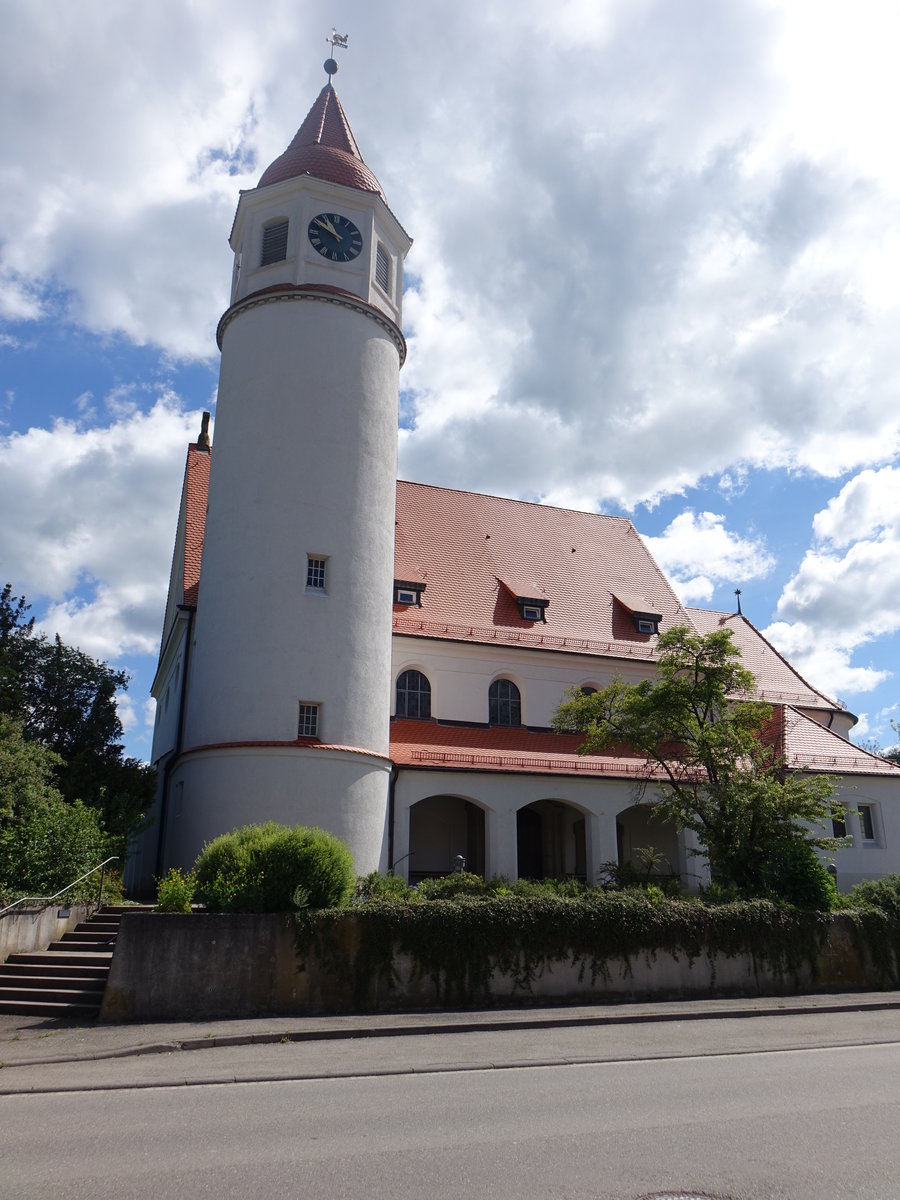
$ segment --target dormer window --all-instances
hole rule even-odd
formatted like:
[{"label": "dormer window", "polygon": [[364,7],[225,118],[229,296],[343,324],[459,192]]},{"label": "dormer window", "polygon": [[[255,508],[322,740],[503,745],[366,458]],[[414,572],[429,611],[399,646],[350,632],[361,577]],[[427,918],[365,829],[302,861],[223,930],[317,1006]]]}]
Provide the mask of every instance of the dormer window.
[{"label": "dormer window", "polygon": [[637,633],[643,635],[656,635],[659,631],[659,624],[662,618],[662,614],[654,610],[654,606],[642,596],[632,593],[623,592],[614,593],[613,597],[617,604],[628,613]]},{"label": "dormer window", "polygon": [[266,266],[286,259],[289,223],[286,218],[268,223],[263,230],[262,248],[260,266]]},{"label": "dormer window", "polygon": [[528,621],[539,622],[546,622],[545,610],[549,602],[546,598],[533,598],[521,596],[517,596],[516,601],[521,618]]},{"label": "dormer window", "polygon": [[411,606],[421,606],[421,596],[427,585],[419,581],[394,580],[394,585],[394,603]]}]

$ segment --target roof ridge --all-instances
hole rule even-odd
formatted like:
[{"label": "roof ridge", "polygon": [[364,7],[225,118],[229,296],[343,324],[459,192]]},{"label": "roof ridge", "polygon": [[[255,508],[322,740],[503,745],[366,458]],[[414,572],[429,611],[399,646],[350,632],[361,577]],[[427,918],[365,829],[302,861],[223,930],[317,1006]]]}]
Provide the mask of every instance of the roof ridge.
[{"label": "roof ridge", "polygon": [[850,712],[843,705],[810,683],[784,656],[744,614],[734,614],[741,618],[762,640],[772,651],[806,687],[824,700],[835,710],[841,712]]},{"label": "roof ridge", "polygon": [[589,517],[598,517],[606,520],[623,522],[635,529],[632,518],[581,509],[569,508],[559,505],[548,504],[542,501],[530,501],[515,497],[502,496],[494,493],[482,492],[471,489],[462,489],[410,480],[397,479],[398,484],[437,491],[450,493],[454,495],[467,495],[531,507],[538,507],[549,510]]}]

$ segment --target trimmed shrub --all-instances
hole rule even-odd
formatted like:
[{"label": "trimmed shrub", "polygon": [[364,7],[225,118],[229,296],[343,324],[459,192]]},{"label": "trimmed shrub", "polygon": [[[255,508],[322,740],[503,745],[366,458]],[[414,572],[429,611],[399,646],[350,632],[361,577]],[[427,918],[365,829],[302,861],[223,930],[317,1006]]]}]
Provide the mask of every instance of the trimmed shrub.
[{"label": "trimmed shrub", "polygon": [[288,912],[307,907],[314,909],[346,906],[353,889],[355,877],[352,857],[345,843],[335,836],[321,829],[302,826],[290,827],[273,822],[260,825],[250,825],[218,837],[204,847],[195,866],[198,890],[211,911],[234,912]]},{"label": "trimmed shrub", "polygon": [[828,911],[833,907],[836,895],[836,886],[833,878],[808,842],[797,838],[784,840],[777,845],[767,861],[763,871],[764,882],[771,895],[778,899],[798,907],[820,911]]}]

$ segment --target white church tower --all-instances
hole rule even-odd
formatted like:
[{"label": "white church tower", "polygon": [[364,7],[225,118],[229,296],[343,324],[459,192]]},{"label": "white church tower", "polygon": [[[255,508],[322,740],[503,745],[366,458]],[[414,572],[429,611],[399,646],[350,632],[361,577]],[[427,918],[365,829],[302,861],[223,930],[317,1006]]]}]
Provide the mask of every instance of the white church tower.
[{"label": "white church tower", "polygon": [[[165,635],[155,695],[160,704],[176,660],[184,671],[183,708],[154,752],[162,780],[154,857],[145,841],[140,876],[172,864],[191,865],[204,840],[243,824],[268,820],[319,825],[347,840],[360,872],[386,868],[389,777],[390,659],[399,377],[406,349],[401,329],[402,269],[411,241],[388,207],[379,182],[364,162],[330,78],[287,150],[264,171],[256,188],[241,193],[230,239],[235,256],[230,306],[218,325],[221,367],[197,610]],[[180,612],[170,598],[167,625]]]}]

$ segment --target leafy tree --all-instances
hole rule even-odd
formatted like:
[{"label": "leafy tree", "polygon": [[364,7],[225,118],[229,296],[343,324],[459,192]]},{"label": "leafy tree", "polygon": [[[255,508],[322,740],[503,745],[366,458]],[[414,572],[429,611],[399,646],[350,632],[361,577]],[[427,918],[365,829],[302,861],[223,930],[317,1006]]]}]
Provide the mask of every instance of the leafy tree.
[{"label": "leafy tree", "polygon": [[826,777],[786,771],[770,727],[771,706],[753,699],[755,678],[744,665],[727,629],[700,636],[680,626],[659,636],[657,678],[630,684],[618,679],[597,693],[584,695],[573,688],[553,719],[556,730],[584,733],[583,753],[599,753],[613,749],[642,756],[648,775],[661,775],[656,815],[695,832],[709,859],[714,880],[749,896],[770,894],[779,875],[768,864],[786,859],[785,843],[804,843],[817,848],[835,848],[842,843],[831,837],[817,836],[808,826],[820,826],[832,816],[832,785]]},{"label": "leafy tree", "polygon": [[24,738],[20,725],[0,715],[0,892],[49,895],[102,861],[108,854],[108,842],[99,814],[78,802],[68,804],[53,784],[54,774],[59,765],[58,756],[38,743]]},{"label": "leafy tree", "polygon": [[99,812],[111,837],[114,853],[123,853],[129,837],[139,829],[144,814],[149,810],[155,792],[155,773],[148,765],[124,756],[123,732],[116,706],[116,693],[128,687],[129,675],[66,645],[57,635],[52,641],[36,633],[25,598],[13,596],[9,583],[0,591],[0,713],[20,722],[24,736],[57,755],[54,780],[64,800],[73,803],[79,799]]}]

